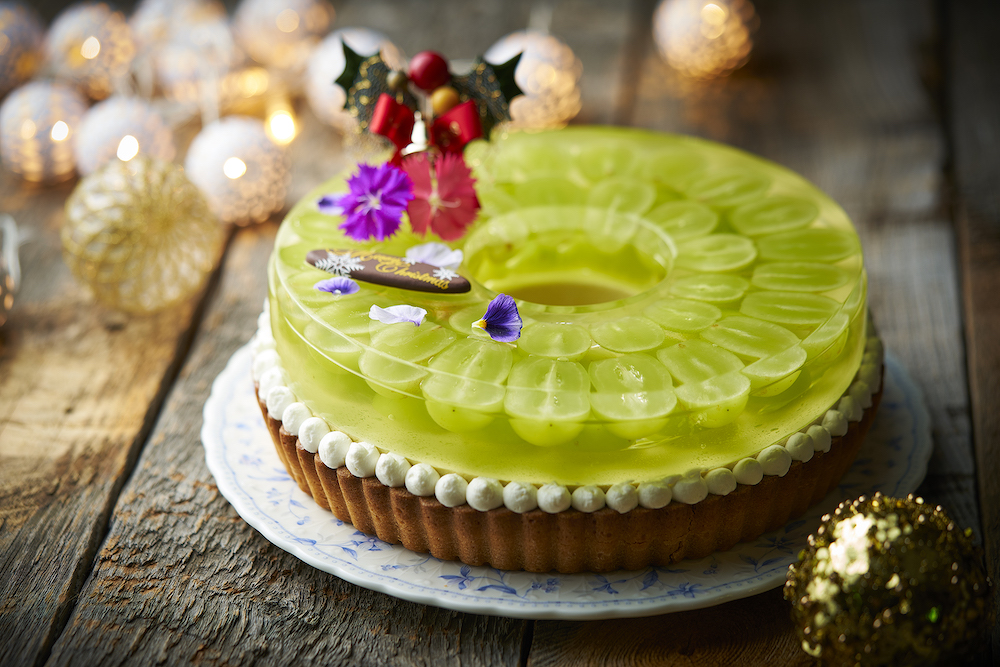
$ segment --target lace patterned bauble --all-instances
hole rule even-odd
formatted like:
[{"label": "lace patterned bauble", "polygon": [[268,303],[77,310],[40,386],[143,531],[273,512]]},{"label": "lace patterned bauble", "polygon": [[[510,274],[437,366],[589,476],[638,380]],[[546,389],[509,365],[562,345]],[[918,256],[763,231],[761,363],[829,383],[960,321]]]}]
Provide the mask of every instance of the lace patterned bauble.
[{"label": "lace patterned bauble", "polygon": [[74,145],[78,171],[83,175],[91,174],[112,159],[130,160],[138,154],[146,154],[165,161],[173,160],[175,153],[172,131],[157,111],[148,103],[140,99],[115,96],[93,106],[84,116],[77,132]]},{"label": "lace patterned bauble", "polygon": [[671,67],[689,77],[697,79],[708,79],[726,75],[746,63],[752,47],[751,33],[756,28],[757,18],[753,5],[745,0],[718,0],[708,3],[698,0],[663,0],[656,9],[653,18],[653,37],[659,52]]},{"label": "lace patterned bauble", "polygon": [[224,230],[210,210],[204,195],[187,179],[179,166],[142,155],[127,162],[115,160],[80,182],[66,203],[66,221],[62,230],[64,259],[75,276],[90,287],[98,301],[119,310],[138,313],[155,311],[185,300],[198,291],[218,261],[225,235]]},{"label": "lace patterned bauble", "polygon": [[119,83],[128,73],[135,51],[129,26],[122,14],[111,10],[105,3],[95,4],[80,4],[69,7],[56,17],[49,31],[46,42],[46,55],[57,77],[73,81],[92,99],[103,99],[108,97]]},{"label": "lace patterned bauble", "polygon": [[233,29],[238,42],[251,58],[263,65],[300,74],[304,68],[309,55],[333,22],[335,14],[333,7],[324,0],[242,0],[233,18]]},{"label": "lace patterned bauble", "polygon": [[29,181],[44,183],[55,183],[71,178],[75,171],[73,145],[74,135],[86,110],[86,101],[75,89],[64,85],[45,82],[32,82],[10,93],[0,108],[0,157],[7,168]]},{"label": "lace patterned bauble", "polygon": [[226,17],[225,7],[217,0],[142,0],[137,6],[129,21],[135,43],[138,49],[148,49],[157,48],[176,36],[182,34],[191,26],[206,22],[224,21]]},{"label": "lace patterned bauble", "polygon": [[485,52],[484,59],[491,64],[501,64],[508,61],[519,53],[523,54],[515,71],[515,81],[524,93],[509,102],[513,128],[554,128],[563,126],[576,116],[581,108],[579,81],[582,74],[582,64],[569,47],[557,38],[544,32],[534,31],[518,31],[503,37]]},{"label": "lace patterned bauble", "polygon": [[[227,21],[220,19],[193,23],[178,31],[154,53],[153,59],[156,78],[165,96],[172,100],[187,104],[197,104],[205,98],[205,85],[219,89],[226,75],[244,59],[237,48]],[[220,95],[226,97],[224,91],[220,91]],[[225,104],[226,98],[219,101]]]},{"label": "lace patterned bauble", "polygon": [[8,2],[0,2],[0,97],[25,82],[32,76],[42,60],[42,47],[44,35],[44,29],[40,19],[34,11],[16,3]]},{"label": "lace patterned bauble", "polygon": [[262,221],[283,208],[289,179],[289,162],[285,149],[273,143],[267,136],[262,121],[244,116],[228,116],[208,125],[197,135],[190,146],[185,161],[185,170],[190,180],[204,191],[213,210],[223,222],[242,224]]},{"label": "lace patterned bauble", "polygon": [[312,110],[323,122],[343,130],[355,129],[356,121],[345,109],[346,91],[334,81],[343,73],[345,62],[343,47],[344,42],[359,55],[368,56],[381,52],[383,60],[393,69],[402,69],[405,65],[405,60],[397,47],[383,34],[366,28],[343,28],[330,33],[313,52],[309,58],[305,80],[305,94]]}]

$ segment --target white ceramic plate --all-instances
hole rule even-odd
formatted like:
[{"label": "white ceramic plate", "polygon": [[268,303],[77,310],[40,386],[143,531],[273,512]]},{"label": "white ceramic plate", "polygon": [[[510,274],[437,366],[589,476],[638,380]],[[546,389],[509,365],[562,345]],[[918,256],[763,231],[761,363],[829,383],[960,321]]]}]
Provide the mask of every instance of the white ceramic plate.
[{"label": "white ceramic plate", "polygon": [[358,585],[411,601],[467,612],[520,618],[577,620],[644,616],[711,606],[778,587],[823,515],[843,500],[878,490],[896,496],[914,491],[924,477],[932,446],[927,412],[918,389],[894,357],[887,357],[884,394],[878,416],[855,463],[836,490],[806,515],[777,531],[700,560],[607,574],[537,574],[475,567],[418,554],[362,533],[325,511],[300,489],[281,464],[261,417],[250,378],[251,353],[247,345],[236,352],[215,382],[205,407],[202,434],[207,463],[222,493],[242,517],[274,544],[312,566]]}]

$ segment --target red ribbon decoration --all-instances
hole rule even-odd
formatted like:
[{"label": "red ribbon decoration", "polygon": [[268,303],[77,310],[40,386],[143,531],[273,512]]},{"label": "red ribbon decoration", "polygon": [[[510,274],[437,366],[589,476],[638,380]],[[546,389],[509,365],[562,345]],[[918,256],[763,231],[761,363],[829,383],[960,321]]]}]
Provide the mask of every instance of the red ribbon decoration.
[{"label": "red ribbon decoration", "polygon": [[479,112],[474,102],[470,100],[457,105],[447,112],[435,118],[432,122],[430,130],[430,141],[438,147],[443,153],[460,153],[466,144],[473,140],[483,136]]},{"label": "red ribbon decoration", "polygon": [[[437,146],[443,153],[460,153],[467,143],[483,136],[479,114],[474,102],[470,100],[460,104],[433,120],[429,129],[428,143]],[[377,100],[369,126],[371,132],[386,137],[398,148],[392,162],[398,165],[401,150],[411,143],[412,132],[415,122],[415,114],[410,108],[398,102],[390,95],[382,93]]]}]

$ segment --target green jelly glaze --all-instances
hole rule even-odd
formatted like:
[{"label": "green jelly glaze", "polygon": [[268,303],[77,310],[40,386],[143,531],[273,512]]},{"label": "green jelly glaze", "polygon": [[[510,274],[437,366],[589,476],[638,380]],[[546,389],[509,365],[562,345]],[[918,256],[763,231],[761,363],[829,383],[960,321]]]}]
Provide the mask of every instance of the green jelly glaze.
[{"label": "green jelly glaze", "polygon": [[[358,294],[336,297],[312,287],[328,275],[304,262],[307,251],[319,248],[357,248],[403,256],[411,246],[439,239],[412,234],[406,220],[398,233],[384,242],[354,242],[340,231],[341,217],[318,213],[315,202],[321,195],[345,191],[344,174],[330,180],[293,208],[279,230],[269,268],[272,329],[292,390],[312,411],[354,438],[449,472],[507,480],[574,485],[653,480],[697,469],[729,466],[809,425],[847,391],[863,355],[866,320],[866,279],[857,235],[843,210],[812,185],[786,169],[728,147],[692,138],[613,128],[575,128],[549,133],[513,134],[491,144],[476,142],[465,150],[484,209],[467,234],[449,245],[466,253],[459,272],[472,282],[469,294],[427,294],[363,283]],[[500,291],[515,296],[524,325],[520,342],[498,344],[472,325]],[[410,304],[427,309],[425,323],[384,325],[367,317],[372,305]]]}]

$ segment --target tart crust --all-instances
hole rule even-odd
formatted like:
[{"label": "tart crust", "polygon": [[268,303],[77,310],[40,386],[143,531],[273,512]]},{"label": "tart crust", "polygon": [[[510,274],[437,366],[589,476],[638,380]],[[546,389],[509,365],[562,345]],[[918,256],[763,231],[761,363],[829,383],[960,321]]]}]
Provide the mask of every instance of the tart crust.
[{"label": "tart crust", "polygon": [[636,508],[623,514],[607,507],[588,514],[572,508],[553,514],[537,509],[520,514],[503,507],[483,512],[466,505],[448,508],[433,497],[418,497],[404,488],[385,487],[376,477],[356,478],[345,466],[329,469],[318,455],[300,447],[297,436],[287,432],[280,421],[271,417],[258,394],[258,403],[281,460],[300,488],[320,505],[359,530],[411,550],[472,565],[490,565],[498,569],[569,573],[641,569],[650,565],[663,566],[683,560],[701,558],[777,529],[799,516],[827,495],[851,466],[872,423],[882,395],[882,384],[859,422],[850,422],[846,435],[833,437],[829,452],[816,452],[808,462],[794,461],[785,476],[765,476],[758,485],[740,485],[726,496],[712,495],[692,506],[675,501],[660,509]]}]

